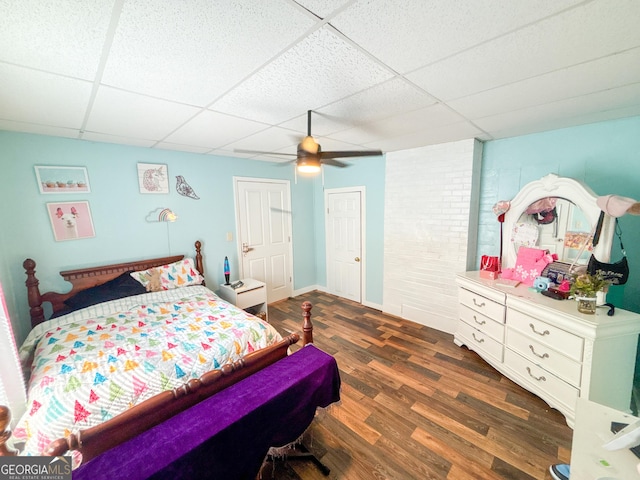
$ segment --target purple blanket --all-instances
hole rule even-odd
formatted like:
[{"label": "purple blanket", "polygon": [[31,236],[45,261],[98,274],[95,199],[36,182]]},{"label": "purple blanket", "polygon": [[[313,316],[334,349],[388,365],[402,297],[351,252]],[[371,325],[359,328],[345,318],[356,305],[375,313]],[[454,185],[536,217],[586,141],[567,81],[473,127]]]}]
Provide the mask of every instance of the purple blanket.
[{"label": "purple blanket", "polygon": [[317,407],[325,407],[339,400],[340,378],[336,359],[309,344],[298,351],[132,439],[102,454],[73,472],[73,480],[125,479],[129,480],[146,479],[254,479],[270,446],[281,446],[296,440],[312,422]]}]

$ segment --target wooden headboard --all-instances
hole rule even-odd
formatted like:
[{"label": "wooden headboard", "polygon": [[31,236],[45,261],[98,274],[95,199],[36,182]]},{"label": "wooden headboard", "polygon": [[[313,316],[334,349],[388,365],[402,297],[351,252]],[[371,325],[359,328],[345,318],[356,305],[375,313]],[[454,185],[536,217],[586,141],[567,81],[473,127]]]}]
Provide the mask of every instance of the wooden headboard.
[{"label": "wooden headboard", "polygon": [[[48,292],[41,294],[39,288],[39,281],[35,275],[36,261],[27,258],[23,263],[27,277],[26,283],[28,294],[28,299],[32,328],[45,321],[42,303],[50,302],[54,313],[61,311],[65,308],[64,301],[77,293],[81,291],[104,283],[115,278],[125,272],[143,270],[175,262],[183,259],[185,255],[179,255],[122,263],[105,265],[73,270],[61,271],[60,274],[64,279],[72,284],[72,289],[66,293]],[[204,276],[203,258],[201,252],[201,241],[195,241],[195,262],[197,270]]]}]

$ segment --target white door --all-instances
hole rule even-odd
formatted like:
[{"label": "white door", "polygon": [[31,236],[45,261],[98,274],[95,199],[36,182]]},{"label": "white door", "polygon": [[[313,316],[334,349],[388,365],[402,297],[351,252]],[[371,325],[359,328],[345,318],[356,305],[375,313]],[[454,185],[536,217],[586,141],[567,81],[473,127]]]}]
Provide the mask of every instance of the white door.
[{"label": "white door", "polygon": [[326,248],[327,270],[327,288],[329,293],[349,299],[361,303],[362,291],[362,249],[361,235],[362,227],[362,199],[363,191],[345,191],[341,188],[334,191],[328,190],[326,196]]},{"label": "white door", "polygon": [[238,242],[240,246],[241,277],[257,279],[266,283],[268,304],[292,296],[292,263],[290,198],[288,181],[235,179],[235,184],[238,226]]}]

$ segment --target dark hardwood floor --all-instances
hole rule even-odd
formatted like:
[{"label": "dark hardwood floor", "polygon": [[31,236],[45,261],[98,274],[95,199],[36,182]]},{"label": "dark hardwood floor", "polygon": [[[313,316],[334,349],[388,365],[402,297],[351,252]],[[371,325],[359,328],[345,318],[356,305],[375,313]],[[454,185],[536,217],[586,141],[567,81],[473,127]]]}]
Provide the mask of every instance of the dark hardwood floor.
[{"label": "dark hardwood floor", "polygon": [[452,336],[328,294],[313,292],[269,305],[269,321],[282,333],[301,330],[301,303],[307,299],[313,304],[314,342],[316,346],[336,357],[342,378],[341,402],[316,418],[306,436],[306,444],[332,472],[326,478],[312,462],[294,459],[269,465],[267,475],[277,479],[452,479],[456,480],[509,479],[551,479],[548,470],[549,464],[569,461],[572,431],[566,424],[563,416],[537,397],[505,378],[473,352],[455,345]]}]

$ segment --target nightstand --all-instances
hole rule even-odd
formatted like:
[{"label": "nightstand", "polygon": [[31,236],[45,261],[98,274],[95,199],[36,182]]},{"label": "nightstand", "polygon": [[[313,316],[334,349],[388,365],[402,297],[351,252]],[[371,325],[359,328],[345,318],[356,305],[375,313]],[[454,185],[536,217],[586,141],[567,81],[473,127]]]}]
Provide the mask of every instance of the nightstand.
[{"label": "nightstand", "polygon": [[230,285],[221,284],[220,289],[216,292],[221,298],[254,315],[259,316],[259,313],[264,312],[266,321],[267,307],[267,291],[265,283],[254,279],[249,278],[241,280],[244,285],[234,290]]}]

